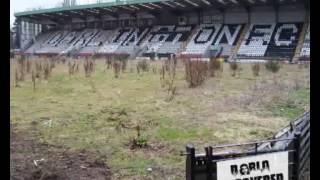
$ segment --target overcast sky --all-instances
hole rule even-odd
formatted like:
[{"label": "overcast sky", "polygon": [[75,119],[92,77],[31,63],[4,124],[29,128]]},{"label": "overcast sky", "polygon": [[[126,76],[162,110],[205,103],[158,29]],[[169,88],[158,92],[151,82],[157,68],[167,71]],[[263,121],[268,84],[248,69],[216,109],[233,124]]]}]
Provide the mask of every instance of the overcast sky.
[{"label": "overcast sky", "polygon": [[[61,3],[64,1],[62,0],[10,0],[10,26],[13,24],[14,20],[14,15],[12,15],[16,12],[23,11],[29,8],[44,7],[50,6],[53,7],[59,3]],[[80,4],[90,3],[97,2],[97,0],[77,0],[77,3]],[[107,1],[113,1],[111,0],[104,0]]]}]

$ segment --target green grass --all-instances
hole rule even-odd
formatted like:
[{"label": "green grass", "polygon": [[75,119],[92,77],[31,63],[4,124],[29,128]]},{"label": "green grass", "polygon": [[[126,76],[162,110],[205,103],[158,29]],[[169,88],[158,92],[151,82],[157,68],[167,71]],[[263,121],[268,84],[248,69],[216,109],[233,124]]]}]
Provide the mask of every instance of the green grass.
[{"label": "green grass", "polygon": [[286,118],[290,120],[292,120],[296,118],[298,116],[305,112],[305,107],[308,107],[310,103],[310,89],[302,89],[292,93],[289,97],[287,101],[283,101],[274,103],[273,105],[269,107],[275,116],[285,117]]},{"label": "green grass", "polygon": [[[39,141],[57,145],[62,145],[75,150],[87,149],[107,156],[107,163],[115,175],[124,175],[133,176],[139,179],[145,176],[152,176],[145,171],[149,167],[156,167],[152,175],[162,177],[166,174],[174,179],[181,179],[180,176],[184,174],[184,157],[179,156],[179,152],[185,149],[185,144],[192,143],[202,148],[204,144],[234,143],[270,137],[275,132],[304,111],[304,106],[308,106],[310,99],[309,90],[305,88],[291,92],[287,102],[274,100],[267,106],[259,106],[251,109],[239,107],[233,99],[227,104],[222,103],[228,98],[237,99],[243,94],[257,81],[272,79],[272,75],[262,68],[260,75],[257,79],[253,77],[250,65],[242,65],[242,70],[240,78],[231,77],[228,64],[225,64],[224,71],[221,78],[210,78],[201,87],[190,89],[184,79],[184,68],[180,63],[175,84],[177,88],[177,94],[171,102],[166,101],[168,95],[165,89],[161,88],[159,73],[145,72],[140,74],[129,72],[130,66],[134,67],[134,63],[129,62],[127,72],[121,74],[120,78],[116,79],[111,69],[104,72],[104,61],[97,64],[97,69],[91,78],[86,78],[81,65],[79,73],[69,78],[67,71],[67,65],[57,64],[51,76],[48,81],[37,82],[35,91],[33,91],[31,79],[28,74],[26,82],[21,82],[21,88],[11,88],[10,101],[10,120],[19,130],[24,130]],[[131,138],[136,137],[137,133],[134,127],[138,125],[142,127],[142,135],[146,137],[151,148],[131,151],[128,144]],[[298,69],[296,65],[284,65],[278,74],[281,81],[291,81],[292,77],[305,75],[306,69]],[[123,123],[126,127],[118,128]],[[47,124],[51,120],[51,127]]]}]

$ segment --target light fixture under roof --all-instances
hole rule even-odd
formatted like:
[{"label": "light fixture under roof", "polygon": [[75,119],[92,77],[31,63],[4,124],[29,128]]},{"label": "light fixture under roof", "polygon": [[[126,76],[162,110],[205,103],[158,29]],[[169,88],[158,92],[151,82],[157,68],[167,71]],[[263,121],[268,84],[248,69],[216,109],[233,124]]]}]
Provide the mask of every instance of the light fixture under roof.
[{"label": "light fixture under roof", "polygon": [[110,12],[113,12],[113,10],[108,8],[101,8]]},{"label": "light fixture under roof", "polygon": [[144,4],[140,4],[140,5],[149,9],[150,9],[154,10],[155,8],[148,6]]},{"label": "light fixture under roof", "polygon": [[123,8],[131,11],[133,11],[135,10],[128,7],[124,6],[120,6]]},{"label": "light fixture under roof", "polygon": [[231,2],[235,4],[239,4],[237,0],[230,0]]},{"label": "light fixture under roof", "polygon": [[128,6],[134,9],[139,10],[141,9],[133,5]]},{"label": "light fixture under roof", "polygon": [[225,5],[227,3],[223,0],[217,0],[218,2]]},{"label": "light fixture under roof", "polygon": [[174,8],[176,7],[168,2],[161,2],[161,3],[173,8]]},{"label": "light fixture under roof", "polygon": [[200,0],[203,2],[208,5],[212,5],[211,4],[209,1],[205,0]]},{"label": "light fixture under roof", "polygon": [[162,7],[156,4],[152,3],[148,3],[148,5],[151,5],[158,8],[162,8]]},{"label": "light fixture under roof", "polygon": [[185,5],[182,4],[178,2],[173,1],[175,2],[172,2],[179,6],[185,8]]},{"label": "light fixture under roof", "polygon": [[190,1],[191,0],[183,0],[186,2],[194,6],[199,7],[199,5],[195,3]]}]

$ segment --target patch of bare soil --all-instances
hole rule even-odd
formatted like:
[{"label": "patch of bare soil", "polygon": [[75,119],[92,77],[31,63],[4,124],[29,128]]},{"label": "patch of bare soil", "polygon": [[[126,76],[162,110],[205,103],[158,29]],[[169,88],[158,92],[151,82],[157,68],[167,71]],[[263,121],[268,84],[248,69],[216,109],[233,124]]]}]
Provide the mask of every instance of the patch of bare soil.
[{"label": "patch of bare soil", "polygon": [[111,180],[111,173],[109,169],[105,164],[98,156],[88,152],[72,152],[69,150],[44,144],[35,143],[32,139],[28,139],[22,132],[17,132],[17,130],[11,130],[10,147],[11,154],[10,159],[10,179],[13,180]]}]

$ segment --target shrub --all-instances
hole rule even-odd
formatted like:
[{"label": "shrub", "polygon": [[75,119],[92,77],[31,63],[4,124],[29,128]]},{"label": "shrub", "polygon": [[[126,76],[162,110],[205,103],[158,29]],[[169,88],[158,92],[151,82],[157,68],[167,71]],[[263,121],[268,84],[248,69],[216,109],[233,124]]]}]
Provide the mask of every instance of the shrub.
[{"label": "shrub", "polygon": [[280,69],[280,63],[277,61],[267,61],[266,65],[265,63],[265,68],[269,71],[273,73],[277,73]]},{"label": "shrub", "polygon": [[36,78],[42,79],[41,78],[41,72],[43,71],[42,64],[42,59],[39,59],[35,61],[35,74]]},{"label": "shrub", "polygon": [[31,69],[31,64],[32,66],[31,60],[27,60],[26,63],[26,72],[29,73],[30,73]]},{"label": "shrub", "polygon": [[24,81],[25,79],[25,68],[26,60],[25,56],[20,56],[18,59],[18,65],[17,63],[19,71],[19,73],[17,74],[21,74],[19,75],[18,76],[19,81]]},{"label": "shrub", "polygon": [[116,78],[118,78],[120,73],[121,67],[121,62],[119,61],[115,61],[113,62],[113,66],[115,77]]},{"label": "shrub", "polygon": [[60,61],[64,64],[66,63],[66,58],[65,57],[61,57]]},{"label": "shrub", "polygon": [[79,71],[79,62],[77,61],[75,61],[76,64],[75,71],[73,72],[78,73]]},{"label": "shrub", "polygon": [[149,71],[149,62],[148,64],[147,60],[141,60],[143,61],[139,61],[137,64],[137,70],[139,74],[141,72],[139,71],[144,71],[145,72]]},{"label": "shrub", "polygon": [[239,67],[237,63],[235,62],[231,62],[229,63],[230,69],[232,72],[231,76],[232,75],[234,78],[236,75],[237,70],[238,72]]},{"label": "shrub", "polygon": [[105,64],[107,65],[107,69],[110,69],[112,66],[112,60],[111,56],[106,56],[106,59]]},{"label": "shrub", "polygon": [[260,68],[260,64],[258,63],[256,63],[252,65],[252,69],[253,75],[257,77],[258,75],[259,77]]},{"label": "shrub", "polygon": [[155,66],[152,67],[152,71],[155,75],[157,72],[157,67]]},{"label": "shrub", "polygon": [[48,60],[47,60],[43,62],[43,67],[44,79],[47,80],[50,76],[52,70],[52,66],[50,61]]},{"label": "shrub", "polygon": [[215,77],[215,74],[216,72],[219,73],[220,76],[223,71],[223,63],[217,59],[213,58],[211,58],[209,64],[209,72],[211,77]]},{"label": "shrub", "polygon": [[86,77],[90,77],[91,75],[95,70],[95,64],[94,60],[86,58],[84,62],[84,66],[85,74]]},{"label": "shrub", "polygon": [[55,68],[56,59],[55,61],[55,59],[51,59],[50,62],[50,70],[51,72],[53,68]]},{"label": "shrub", "polygon": [[[168,60],[167,61],[166,59],[162,65],[160,72],[160,77],[161,87],[169,86],[167,90],[169,95],[168,101],[171,101],[174,97],[176,94],[176,88],[174,85],[175,78],[176,76],[176,72],[177,60],[172,58]],[[166,75],[167,73],[167,77]]]},{"label": "shrub", "polygon": [[122,59],[121,62],[121,69],[123,73],[126,69],[128,60],[126,59]]},{"label": "shrub", "polygon": [[34,70],[32,70],[32,76],[33,88],[34,92],[36,88],[36,74]]},{"label": "shrub", "polygon": [[196,60],[191,60],[189,59],[185,61],[185,66],[186,80],[191,88],[199,86],[203,84],[207,77],[208,63],[204,61]]},{"label": "shrub", "polygon": [[71,60],[69,60],[68,64],[68,68],[69,76],[72,76],[75,72],[76,62]]},{"label": "shrub", "polygon": [[20,71],[20,75],[19,79],[20,81],[24,81],[25,79],[25,73],[24,66],[20,66],[19,71]]},{"label": "shrub", "polygon": [[165,67],[163,64],[160,70],[160,79],[161,87],[164,87],[165,85],[165,74],[166,70],[165,72]]},{"label": "shrub", "polygon": [[15,69],[15,87],[20,87],[19,84],[19,76],[18,69]]},{"label": "shrub", "polygon": [[141,129],[139,125],[137,126],[136,127],[137,136],[134,138],[130,140],[130,149],[143,148],[148,147],[148,139],[144,136],[141,135]]}]

